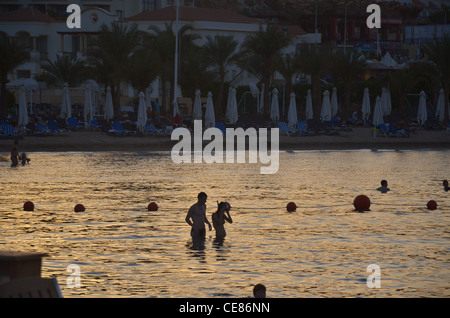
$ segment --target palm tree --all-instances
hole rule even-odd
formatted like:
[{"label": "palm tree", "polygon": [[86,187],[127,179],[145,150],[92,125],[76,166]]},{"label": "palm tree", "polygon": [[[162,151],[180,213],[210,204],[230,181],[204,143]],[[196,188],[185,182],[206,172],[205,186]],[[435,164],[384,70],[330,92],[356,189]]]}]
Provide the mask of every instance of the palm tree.
[{"label": "palm tree", "polygon": [[321,96],[321,83],[320,79],[326,69],[329,59],[328,48],[323,46],[313,45],[305,45],[301,47],[298,59],[299,63],[299,70],[304,73],[310,75],[311,79],[311,89],[313,105],[314,108],[313,111],[314,114],[320,114]]},{"label": "palm tree", "polygon": [[225,77],[229,67],[236,62],[240,55],[236,50],[238,43],[232,36],[215,36],[217,37],[206,36],[206,42],[203,46],[205,50],[205,56],[206,60],[214,69],[217,74],[219,81],[219,88],[216,99],[215,106],[215,112],[218,114],[223,113],[222,104],[223,95],[225,83]]},{"label": "palm tree", "polygon": [[299,66],[300,64],[299,55],[295,54],[289,54],[285,56],[278,56],[275,60],[275,70],[279,72],[283,77],[285,79],[286,87],[284,99],[287,101],[289,96],[293,90],[292,78],[299,72]]},{"label": "palm tree", "polygon": [[[441,85],[444,90],[444,96],[449,96],[450,82],[450,36],[445,36],[442,42],[437,42],[432,44],[428,44],[424,45],[423,49],[428,58],[435,63],[439,73],[439,77]],[[448,109],[449,105],[448,98],[445,98],[445,103],[444,124],[448,123],[449,117]]]},{"label": "palm tree", "polygon": [[76,86],[85,79],[87,79],[86,64],[85,62],[74,58],[68,55],[62,55],[64,56],[57,55],[55,61],[53,62],[49,60],[44,64],[41,67],[44,72],[41,78],[50,86],[54,86],[63,87],[64,83],[68,83],[69,86]]},{"label": "palm tree", "polygon": [[[168,97],[166,94],[167,83],[173,83],[174,79],[174,72],[175,46],[176,36],[171,23],[165,23],[165,29],[161,30],[156,26],[149,26],[150,33],[150,48],[154,51],[159,62],[159,69],[158,71],[161,78],[163,95],[162,98],[162,104],[167,108],[169,104],[169,100],[173,100],[175,90],[171,87]],[[179,47],[181,52],[188,49],[194,40],[200,37],[198,34],[187,33],[194,28],[190,25],[183,25],[178,32],[178,36],[180,43]]]},{"label": "palm tree", "polygon": [[156,78],[158,74],[157,71],[159,63],[155,54],[151,51],[146,48],[139,48],[133,53],[128,62],[127,72],[128,78],[133,87],[139,91],[145,91],[149,86]]},{"label": "palm tree", "polygon": [[0,115],[0,119],[6,119],[8,110],[8,102],[6,84],[8,81],[7,77],[8,73],[12,71],[17,67],[26,62],[29,58],[29,53],[26,49],[11,41],[6,38],[2,38],[0,42],[0,71],[1,93]]},{"label": "palm tree", "polygon": [[390,74],[389,79],[389,83],[390,91],[392,95],[394,101],[393,105],[397,104],[400,115],[404,118],[406,118],[405,95],[413,92],[417,80],[413,71],[409,68],[396,71]]},{"label": "palm tree", "polygon": [[332,59],[333,63],[331,66],[336,76],[342,80],[344,84],[344,98],[343,109],[342,114],[344,118],[348,118],[351,112],[351,98],[352,86],[354,81],[359,79],[365,69],[366,63],[365,59],[359,54],[356,54],[352,52],[345,53],[343,52],[339,52],[334,54]]},{"label": "palm tree", "polygon": [[97,74],[100,69],[107,73],[102,75],[102,77],[107,77],[111,85],[114,109],[114,114],[120,114],[120,87],[122,82],[128,79],[127,74],[127,68],[129,64],[130,57],[135,50],[141,43],[141,34],[138,32],[136,24],[128,26],[124,24],[113,22],[110,27],[104,24],[101,26],[100,31],[92,49],[89,53],[90,57],[95,60],[91,63],[97,68]]},{"label": "palm tree", "polygon": [[268,24],[265,31],[261,25],[256,33],[255,33],[246,37],[243,47],[244,52],[247,54],[260,56],[264,65],[263,72],[264,94],[264,114],[268,115],[268,100],[269,102],[268,94],[271,76],[274,70],[274,60],[276,56],[280,54],[282,49],[288,46],[290,42],[290,37],[279,31],[277,26],[272,24]]}]

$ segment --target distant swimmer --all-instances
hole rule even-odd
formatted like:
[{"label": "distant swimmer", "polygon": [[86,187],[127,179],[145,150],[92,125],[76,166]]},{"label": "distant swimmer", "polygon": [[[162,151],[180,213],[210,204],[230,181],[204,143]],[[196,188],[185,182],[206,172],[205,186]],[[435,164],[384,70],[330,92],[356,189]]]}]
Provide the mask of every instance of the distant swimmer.
[{"label": "distant swimmer", "polygon": [[445,191],[449,191],[450,190],[448,181],[446,180],[444,180],[443,183],[444,189]]},{"label": "distant swimmer", "polygon": [[388,182],[386,180],[382,180],[381,183],[381,187],[377,188],[377,191],[380,191],[382,193],[386,193],[391,190],[388,187]]},{"label": "distant swimmer", "polygon": [[204,239],[206,235],[205,224],[208,224],[210,232],[212,229],[212,227],[206,216],[206,206],[205,204],[207,200],[207,194],[203,192],[200,192],[197,197],[198,197],[198,202],[192,205],[189,210],[186,216],[185,220],[191,227],[191,235],[193,239]]},{"label": "distant swimmer", "polygon": [[224,228],[225,221],[229,222],[231,224],[233,221],[230,215],[230,205],[226,202],[219,202],[217,211],[212,214],[212,220],[213,226],[216,232],[216,239],[218,240],[223,239],[226,235],[225,226]]}]

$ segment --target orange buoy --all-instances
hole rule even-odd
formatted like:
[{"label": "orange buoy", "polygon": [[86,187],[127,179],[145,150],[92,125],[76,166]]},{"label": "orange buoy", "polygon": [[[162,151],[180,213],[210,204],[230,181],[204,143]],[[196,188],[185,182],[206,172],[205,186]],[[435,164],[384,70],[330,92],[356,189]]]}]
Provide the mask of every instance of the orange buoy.
[{"label": "orange buoy", "polygon": [[83,204],[76,204],[74,208],[74,212],[84,212],[85,210],[85,208]]},{"label": "orange buoy", "polygon": [[292,212],[296,210],[297,207],[295,203],[293,202],[289,202],[286,207],[286,208],[288,212]]},{"label": "orange buoy", "polygon": [[432,200],[431,200],[427,202],[427,208],[430,210],[436,210],[438,205],[436,201]]},{"label": "orange buoy", "polygon": [[155,202],[152,202],[148,204],[148,211],[157,211],[159,207],[158,206]]},{"label": "orange buoy", "polygon": [[370,209],[371,202],[369,198],[365,195],[357,195],[359,196],[355,197],[353,204],[355,208],[355,210],[361,212],[365,211],[369,211]]},{"label": "orange buoy", "polygon": [[29,201],[28,201],[24,203],[23,208],[24,211],[34,211],[34,206],[33,202]]}]

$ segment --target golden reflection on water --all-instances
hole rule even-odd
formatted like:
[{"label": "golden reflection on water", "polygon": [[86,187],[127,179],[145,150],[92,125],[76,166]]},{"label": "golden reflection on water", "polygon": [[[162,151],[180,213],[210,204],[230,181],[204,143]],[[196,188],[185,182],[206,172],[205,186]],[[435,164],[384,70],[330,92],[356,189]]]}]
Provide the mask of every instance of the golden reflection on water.
[{"label": "golden reflection on water", "polygon": [[[6,153],[0,162],[2,185],[0,197],[0,249],[45,252],[52,256],[43,262],[43,276],[57,276],[64,297],[109,297],[126,296],[149,297],[248,297],[255,283],[265,283],[270,297],[391,297],[449,296],[449,194],[443,191],[441,180],[450,176],[449,151],[290,151],[280,153],[280,168],[276,175],[260,175],[258,164],[173,164],[168,153],[33,153],[30,166],[10,168]],[[231,202],[234,224],[226,224],[228,234],[222,245],[214,243],[214,232],[208,232],[204,250],[193,250],[185,215],[201,190],[208,193],[207,213],[209,220],[218,200]],[[366,286],[367,268],[372,263],[381,267],[381,289],[371,289]],[[81,288],[66,287],[67,268],[71,264],[79,264],[81,272]],[[369,213],[353,212],[352,200],[359,194],[367,194],[373,202]],[[385,195],[375,191],[381,179],[387,179],[392,190]],[[21,207],[27,199],[35,203],[35,212],[24,212]],[[424,205],[432,198],[439,203],[438,211],[428,211]],[[145,210],[150,201],[156,201],[160,208],[156,213]],[[287,213],[285,207],[291,200],[299,206],[296,212]],[[78,202],[86,206],[86,212],[74,213],[73,208]]]}]

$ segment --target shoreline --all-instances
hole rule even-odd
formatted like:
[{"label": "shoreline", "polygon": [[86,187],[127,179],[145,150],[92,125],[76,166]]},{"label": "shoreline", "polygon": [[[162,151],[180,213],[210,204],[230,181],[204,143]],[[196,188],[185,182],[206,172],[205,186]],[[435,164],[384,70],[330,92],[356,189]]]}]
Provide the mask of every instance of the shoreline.
[{"label": "shoreline", "polygon": [[[317,136],[287,136],[280,133],[279,140],[279,150],[361,150],[365,149],[370,150],[450,150],[450,133],[446,131],[433,131],[419,130],[408,137],[390,137],[378,136],[374,138],[370,128],[355,128],[350,132],[345,132],[338,136],[321,135]],[[103,151],[170,151],[179,141],[170,139],[170,136],[110,136],[99,131],[76,131],[56,135],[43,137],[39,136],[25,136],[19,140],[19,152],[63,152],[67,151],[80,152]],[[0,151],[9,153],[13,143],[13,139],[0,139]],[[208,140],[203,142],[203,148],[211,142]],[[225,143],[223,149],[226,150]],[[270,144],[267,149],[270,150]]]}]

